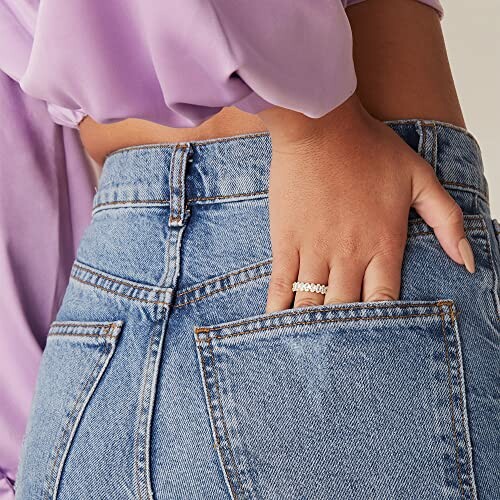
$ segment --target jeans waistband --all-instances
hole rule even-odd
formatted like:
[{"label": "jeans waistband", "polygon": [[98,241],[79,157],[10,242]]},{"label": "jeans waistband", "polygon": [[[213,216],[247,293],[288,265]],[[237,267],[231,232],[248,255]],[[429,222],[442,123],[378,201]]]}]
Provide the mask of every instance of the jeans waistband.
[{"label": "jeans waistband", "polygon": [[[93,204],[93,211],[126,205],[135,206],[169,205],[175,202],[180,207],[170,215],[174,218],[183,216],[181,204],[222,202],[242,197],[258,197],[267,195],[271,154],[271,140],[268,131],[199,141],[151,144],[127,147],[112,152],[106,158]],[[385,122],[435,169],[438,178],[445,187],[472,192],[488,201],[488,185],[484,173],[480,148],[476,140],[467,130],[442,122],[430,120],[411,119]]]}]

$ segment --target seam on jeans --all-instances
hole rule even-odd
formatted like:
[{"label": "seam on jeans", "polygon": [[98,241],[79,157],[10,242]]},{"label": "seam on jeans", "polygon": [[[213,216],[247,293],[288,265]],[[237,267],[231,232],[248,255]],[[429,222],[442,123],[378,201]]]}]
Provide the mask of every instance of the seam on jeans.
[{"label": "seam on jeans", "polygon": [[127,299],[141,302],[146,303],[161,305],[167,307],[168,307],[168,302],[151,300],[135,297],[122,293],[104,287],[88,281],[86,281],[80,278],[74,277],[76,276],[71,276],[71,279],[75,280],[83,284],[99,289],[111,294],[123,297]]},{"label": "seam on jeans", "polygon": [[198,344],[199,359],[200,358],[203,376],[203,383],[205,387],[208,403],[208,408],[210,417],[213,422],[214,435],[215,443],[214,443],[222,463],[222,466],[225,472],[231,492],[231,496],[236,499],[239,498],[234,490],[233,483],[229,475],[223,451],[222,452],[221,442],[219,438],[219,433],[217,427],[215,423],[215,410],[213,404],[213,400],[210,394],[210,389],[208,386],[208,375],[206,369],[205,355],[202,350]]},{"label": "seam on jeans", "polygon": [[[51,326],[48,333],[47,338],[50,336],[60,336],[83,337],[100,337],[113,339],[117,337],[109,333],[111,328],[116,329],[116,325],[107,325],[101,328],[103,333],[99,334],[79,333],[77,334],[66,332],[65,331],[69,325],[59,324],[61,325]],[[76,324],[72,324],[71,326],[78,328],[82,328],[95,329],[96,327],[85,326],[81,324],[79,326]],[[62,330],[58,330],[59,327]]]},{"label": "seam on jeans", "polygon": [[[167,235],[164,245],[166,245],[166,249],[164,251],[164,268],[163,273],[160,279],[160,284],[164,286],[166,283],[168,278],[170,267],[170,258],[171,239],[176,228],[169,228]],[[176,240],[178,235],[175,235]]]},{"label": "seam on jeans", "polygon": [[[431,231],[418,231],[408,234],[408,237],[420,236],[429,235],[435,235],[434,230],[429,230]],[[464,228],[464,231],[466,234],[473,231],[479,231],[482,233],[486,232],[486,229],[482,227],[474,227],[470,228]]]},{"label": "seam on jeans", "polygon": [[[416,313],[418,314],[376,316],[366,317],[361,316],[346,318],[335,318],[312,320],[311,321],[295,322],[291,325],[284,324],[272,325],[239,332],[231,333],[224,335],[214,335],[206,339],[196,340],[201,343],[205,342],[209,343],[214,339],[226,339],[232,337],[254,333],[256,332],[284,328],[288,326],[293,326],[293,327],[311,324],[332,323],[342,323],[362,321],[370,321],[388,319],[398,319],[424,317],[432,317],[439,316],[439,313]],[[208,333],[212,330],[219,329],[219,328],[202,328],[195,327],[195,334],[198,336],[203,333]],[[227,327],[229,330],[233,329],[233,325],[232,325]]]},{"label": "seam on jeans", "polygon": [[260,275],[254,276],[245,280],[240,281],[237,283],[231,284],[221,288],[205,294],[201,296],[179,304],[174,304],[172,307],[178,308],[201,300],[213,295],[249,282],[254,281],[260,278],[271,275],[271,272],[267,273],[264,273]]},{"label": "seam on jeans", "polygon": [[84,272],[87,272],[103,279],[122,285],[126,286],[133,289],[145,291],[157,295],[161,293],[170,293],[168,289],[162,289],[160,290],[157,288],[140,285],[132,282],[128,282],[111,276],[107,276],[99,272],[99,271],[84,267],[78,264],[78,262],[74,262],[72,266]]},{"label": "seam on jeans", "polygon": [[[170,203],[170,199],[157,199],[135,200],[126,200],[103,202],[95,205],[92,211],[96,212],[104,206],[138,204],[145,205],[154,203],[159,205],[164,203],[167,207]],[[237,193],[225,195],[219,195],[203,197],[186,198],[188,203],[199,201],[204,201],[222,199],[244,197],[249,197],[257,195],[268,194],[268,190],[261,191],[257,191],[246,193]]]},{"label": "seam on jeans", "polygon": [[228,198],[259,195],[264,194],[268,194],[268,190],[265,190],[261,191],[257,191],[249,193],[239,193],[224,195],[209,196],[205,197],[200,197],[188,198],[187,200],[188,202],[199,201],[203,201]]},{"label": "seam on jeans", "polygon": [[116,205],[139,204],[164,204],[169,205],[170,201],[169,199],[141,199],[137,200],[133,199],[131,200],[125,200],[113,201],[103,202],[96,204],[93,208],[92,212],[94,212],[98,209],[104,206],[111,205]]},{"label": "seam on jeans", "polygon": [[63,465],[66,461],[70,448],[70,444],[73,440],[77,429],[80,424],[83,415],[103,376],[107,369],[110,362],[114,355],[116,348],[116,343],[109,343],[107,352],[103,359],[101,357],[99,371],[93,379],[91,387],[86,391],[86,395],[80,406],[79,411],[76,417],[74,424],[71,429],[71,433],[68,437],[68,442],[62,456],[56,479],[57,488],[55,492],[57,496],[61,479]]},{"label": "seam on jeans", "polygon": [[[463,371],[462,363],[460,363],[460,359],[458,351],[459,348],[458,343],[455,343],[455,354],[457,362],[458,376],[458,383],[460,396],[459,399],[459,405],[464,436],[468,436],[468,426],[465,417],[465,412],[466,408],[464,408],[465,398],[465,392],[462,387]],[[475,498],[475,494],[473,492],[473,483],[471,468],[471,460],[472,458],[469,454],[469,450],[466,443],[464,444],[466,455],[465,460],[468,478],[471,486],[471,494],[473,499]],[[451,304],[448,305],[449,314],[451,318],[451,326],[456,336],[459,328]],[[464,441],[466,441],[464,437]]]},{"label": "seam on jeans", "polygon": [[112,339],[116,338],[116,337],[112,335],[98,334],[82,334],[62,333],[52,333],[48,335],[48,337],[57,336],[63,336],[71,338],[88,337],[90,337]]},{"label": "seam on jeans", "polygon": [[90,382],[94,377],[95,372],[101,364],[103,359],[110,354],[110,353],[114,344],[108,343],[104,345],[99,357],[90,374],[87,378],[74,403],[69,413],[70,417],[66,421],[58,440],[58,444],[51,461],[50,473],[47,477],[45,487],[44,498],[48,499],[56,492],[55,487],[56,489],[57,476],[53,478],[54,473],[56,470],[56,465],[61,448],[66,441],[66,436],[71,425],[71,421],[76,408],[80,402],[81,397],[85,393]]},{"label": "seam on jeans", "polygon": [[49,329],[49,336],[52,330],[56,330],[57,328],[61,328],[76,327],[84,329],[100,329],[104,328],[104,329],[108,330],[116,323],[80,323],[60,321],[53,321]]},{"label": "seam on jeans", "polygon": [[[244,139],[249,139],[269,135],[269,131],[264,131],[262,132],[256,132],[232,136],[215,138],[195,141],[187,141],[191,144],[200,147],[214,143],[227,142]],[[146,149],[171,148],[182,143],[176,142],[167,142],[163,143],[157,143],[136,145],[117,149],[109,153],[104,157],[104,161],[108,158],[119,153],[135,150]]]},{"label": "seam on jeans", "polygon": [[[240,326],[251,323],[255,323],[260,321],[277,318],[289,318],[298,315],[305,315],[318,312],[322,312],[325,310],[319,309],[313,310],[293,310],[285,314],[275,313],[266,314],[265,316],[260,316],[257,318],[244,320],[230,325],[225,324],[221,325],[195,327],[195,330],[206,332]],[[414,303],[414,302],[402,304],[377,304],[361,303],[357,306],[347,307],[336,306],[332,309],[328,309],[328,311],[352,311],[358,309],[394,309],[403,308],[426,307],[437,307],[441,304],[449,304],[449,301],[437,301],[435,302]],[[404,315],[400,317],[410,317]],[[397,316],[388,316],[392,318]],[[381,318],[379,316],[373,318]]]},{"label": "seam on jeans", "polygon": [[168,322],[164,319],[160,330],[159,337],[155,336],[156,349],[151,350],[155,353],[153,360],[147,412],[145,412],[145,433],[143,437],[144,455],[145,462],[144,467],[144,481],[148,498],[153,500],[152,482],[151,475],[151,428],[153,424],[153,415],[157,393],[158,381],[163,351],[164,340],[167,333]]},{"label": "seam on jeans", "polygon": [[242,268],[214,278],[210,279],[192,287],[184,290],[176,294],[178,298],[179,297],[195,291],[208,285],[218,282],[235,275],[251,270],[261,267],[264,267],[269,264],[274,260],[272,258],[265,261]]},{"label": "seam on jeans", "polygon": [[448,184],[457,186],[462,187],[469,188],[476,191],[480,194],[486,195],[484,193],[476,187],[476,186],[464,183],[453,181],[442,180],[442,182]]},{"label": "seam on jeans", "polygon": [[227,447],[229,451],[231,461],[233,465],[236,479],[239,487],[242,492],[245,492],[243,487],[231,444],[223,409],[222,405],[220,389],[218,381],[218,373],[216,365],[215,358],[213,351],[213,346],[209,344],[209,350],[212,361],[212,367],[214,375],[214,381],[218,399],[219,403],[219,410],[225,436],[227,443]]},{"label": "seam on jeans", "polygon": [[480,213],[481,211],[479,207],[479,198],[480,196],[476,191],[473,196],[473,202],[474,210],[476,213]]},{"label": "seam on jeans", "polygon": [[455,461],[461,496],[461,498],[465,498],[464,493],[464,489],[461,477],[461,471],[459,461],[459,447],[454,413],[453,396],[453,391],[451,377],[451,369],[449,355],[448,341],[446,337],[444,313],[441,309],[440,317],[441,315],[441,327],[445,350],[445,355],[447,367],[447,373],[449,404],[449,408],[451,419],[452,433],[454,438],[455,452]]},{"label": "seam on jeans", "polygon": [[146,363],[142,380],[140,396],[139,415],[136,429],[134,435],[134,463],[135,477],[139,500],[143,499],[141,485],[142,487],[139,471],[139,434],[143,424],[143,417],[144,413],[143,408],[150,363],[151,363],[151,356],[154,334],[152,333],[149,340]]}]

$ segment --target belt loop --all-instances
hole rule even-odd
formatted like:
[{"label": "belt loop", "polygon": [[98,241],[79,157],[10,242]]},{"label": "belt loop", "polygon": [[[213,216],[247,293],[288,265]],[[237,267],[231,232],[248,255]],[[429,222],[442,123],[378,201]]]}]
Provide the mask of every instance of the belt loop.
[{"label": "belt loop", "polygon": [[426,122],[418,120],[417,127],[420,133],[419,153],[433,168],[436,172],[437,168],[437,148],[438,144],[436,123],[432,121]]},{"label": "belt loop", "polygon": [[178,143],[175,147],[171,157],[169,179],[170,203],[170,211],[168,223],[169,226],[183,226],[185,221],[186,213],[186,193],[185,182],[186,168],[191,150],[191,143]]}]

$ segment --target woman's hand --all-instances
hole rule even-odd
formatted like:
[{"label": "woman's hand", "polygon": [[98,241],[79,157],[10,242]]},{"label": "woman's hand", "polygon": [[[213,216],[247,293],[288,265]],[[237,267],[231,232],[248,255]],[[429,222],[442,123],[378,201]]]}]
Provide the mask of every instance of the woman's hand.
[{"label": "woman's hand", "polygon": [[[402,261],[406,243],[409,211],[412,206],[432,228],[445,252],[458,264],[465,264],[469,272],[474,272],[474,260],[471,248],[465,237],[461,208],[439,182],[432,167],[416,153],[388,126],[374,118],[365,111],[355,94],[342,105],[323,117],[316,120],[283,108],[272,108],[259,113],[270,131],[273,147],[269,192],[270,225],[273,259],[266,313],[290,308],[310,305],[364,301],[397,300],[399,296]],[[326,296],[313,292],[295,292],[291,291],[294,280],[329,285]]]}]

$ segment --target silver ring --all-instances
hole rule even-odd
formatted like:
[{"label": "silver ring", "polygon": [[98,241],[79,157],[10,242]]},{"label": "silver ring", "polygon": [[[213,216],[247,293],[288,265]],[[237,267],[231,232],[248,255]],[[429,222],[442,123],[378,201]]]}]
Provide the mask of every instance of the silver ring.
[{"label": "silver ring", "polygon": [[309,283],[305,282],[295,281],[292,285],[292,291],[302,291],[319,293],[325,295],[328,290],[328,286],[326,285],[314,283]]}]

